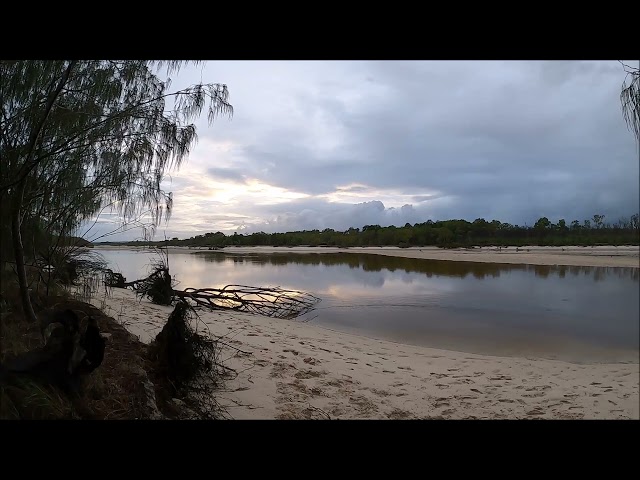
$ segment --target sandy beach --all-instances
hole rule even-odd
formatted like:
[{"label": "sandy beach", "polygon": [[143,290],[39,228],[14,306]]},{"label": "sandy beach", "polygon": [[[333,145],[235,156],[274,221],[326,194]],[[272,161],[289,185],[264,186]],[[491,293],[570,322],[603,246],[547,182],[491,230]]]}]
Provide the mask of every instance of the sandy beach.
[{"label": "sandy beach", "polygon": [[[487,356],[412,346],[347,334],[300,322],[227,312],[201,312],[201,319],[212,334],[221,337],[230,347],[223,347],[224,364],[238,371],[237,377],[226,382],[225,388],[217,393],[217,399],[234,419],[535,419],[639,419],[639,363],[599,364],[576,364],[543,359]],[[105,300],[97,298],[93,303],[120,322],[143,342],[150,342],[160,330],[172,309],[138,300],[131,291],[114,289],[111,297]]]},{"label": "sandy beach", "polygon": [[[605,246],[583,247],[576,246],[554,247],[527,246],[502,248],[494,247],[486,247],[470,249],[442,249],[435,247],[420,247],[403,248],[393,247],[355,247],[351,248],[321,247],[227,247],[216,251],[236,253],[364,253],[422,259],[519,264],[612,267],[631,267],[640,268],[640,246]],[[206,248],[168,247],[169,253],[208,251]],[[110,246],[96,245],[95,250],[123,250],[136,249],[136,247]]]}]

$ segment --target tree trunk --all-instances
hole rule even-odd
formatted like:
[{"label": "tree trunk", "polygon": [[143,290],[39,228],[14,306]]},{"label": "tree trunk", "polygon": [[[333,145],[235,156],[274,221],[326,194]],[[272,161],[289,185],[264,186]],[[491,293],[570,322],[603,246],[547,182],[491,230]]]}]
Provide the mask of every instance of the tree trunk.
[{"label": "tree trunk", "polygon": [[27,281],[24,257],[24,251],[21,234],[21,209],[26,183],[26,177],[24,177],[16,187],[16,192],[13,200],[11,212],[12,228],[12,240],[21,299],[25,317],[30,322],[37,322],[37,318],[32,306],[29,294],[29,289]]},{"label": "tree trunk", "polygon": [[35,147],[37,141],[47,120],[55,102],[67,81],[73,68],[78,61],[74,60],[69,63],[56,87],[48,96],[47,102],[42,116],[34,127],[30,135],[26,151],[26,158],[17,175],[18,180],[15,186],[15,194],[13,198],[11,211],[12,229],[12,239],[21,298],[25,317],[32,322],[38,322],[30,300],[24,260],[24,250],[21,235],[22,210],[27,179],[33,169],[37,167],[39,160],[34,161]]}]

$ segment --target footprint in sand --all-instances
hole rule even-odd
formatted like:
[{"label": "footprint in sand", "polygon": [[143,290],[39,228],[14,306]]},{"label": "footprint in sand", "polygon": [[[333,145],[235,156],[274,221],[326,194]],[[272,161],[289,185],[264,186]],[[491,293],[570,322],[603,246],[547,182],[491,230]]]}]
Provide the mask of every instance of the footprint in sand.
[{"label": "footprint in sand", "polygon": [[326,397],[330,396],[321,389],[317,387],[314,387],[310,389],[311,394],[314,396],[320,396]]},{"label": "footprint in sand", "polygon": [[456,398],[459,400],[477,400],[478,398],[479,397],[474,397],[467,395],[454,395],[454,398]]},{"label": "footprint in sand", "polygon": [[544,411],[538,407],[537,407],[527,412],[527,415],[544,415]]},{"label": "footprint in sand", "polygon": [[522,397],[532,398],[536,398],[543,397],[546,395],[544,392],[535,392],[537,393],[523,394],[522,393]]},{"label": "footprint in sand", "polygon": [[461,379],[453,381],[452,383],[455,384],[459,385],[462,384],[471,384],[475,383],[473,380],[466,378],[465,379]]},{"label": "footprint in sand", "polygon": [[545,390],[550,389],[550,387],[546,385],[542,385],[544,386],[534,386],[526,389],[526,391],[541,391]]},{"label": "footprint in sand", "polygon": [[375,389],[377,388],[371,388],[370,391],[376,395],[383,397],[386,397],[391,395],[391,393],[385,390]]},{"label": "footprint in sand", "polygon": [[401,420],[411,418],[411,413],[407,411],[395,408],[392,412],[386,414],[387,418],[394,420]]},{"label": "footprint in sand", "polygon": [[303,370],[299,370],[294,376],[298,379],[304,379],[315,378],[324,376],[327,372],[323,371]]}]

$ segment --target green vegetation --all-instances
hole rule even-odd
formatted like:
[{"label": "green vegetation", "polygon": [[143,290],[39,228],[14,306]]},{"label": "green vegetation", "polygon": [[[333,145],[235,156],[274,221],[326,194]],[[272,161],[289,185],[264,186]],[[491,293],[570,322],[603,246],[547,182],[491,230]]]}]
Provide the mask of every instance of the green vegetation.
[{"label": "green vegetation", "polygon": [[246,235],[240,234],[226,235],[220,232],[204,234],[181,240],[176,237],[170,240],[154,242],[135,241],[129,242],[106,242],[102,244],[137,246],[145,245],[166,246],[180,246],[218,248],[230,246],[332,246],[336,247],[379,246],[417,247],[424,246],[437,246],[443,248],[455,248],[479,246],[524,246],[528,245],[557,246],[575,245],[590,246],[602,244],[611,245],[639,245],[639,217],[637,213],[628,219],[622,218],[614,223],[606,223],[604,215],[596,215],[582,222],[575,220],[569,224],[563,219],[554,224],[545,217],[540,218],[532,227],[513,225],[495,220],[488,222],[482,218],[469,222],[464,220],[430,221],[413,225],[407,223],[404,227],[367,225],[362,228],[350,228],[343,232],[330,229],[267,234],[262,232]]},{"label": "green vegetation", "polygon": [[[27,351],[42,343],[31,298],[43,307],[61,303],[97,318],[102,332],[110,334],[109,352],[99,370],[92,374],[81,402],[73,402],[56,390],[32,383],[0,385],[0,418],[142,418],[149,415],[145,377],[146,349],[131,338],[127,331],[92,306],[56,296],[57,284],[73,282],[81,268],[90,271],[101,268],[100,260],[85,253],[91,245],[84,240],[93,227],[83,233],[78,228],[107,210],[119,218],[117,231],[143,227],[146,239],[172,210],[172,195],[160,189],[165,172],[185,160],[197,137],[193,122],[207,105],[210,123],[219,113],[233,114],[226,85],[199,83],[171,93],[170,80],[159,77],[161,67],[166,66],[167,76],[179,71],[183,61],[111,60],[0,60],[0,281],[0,363],[8,355]],[[269,234],[260,232],[249,235],[212,233],[182,240],[151,242],[156,245],[185,245],[215,248],[233,245],[328,245],[341,247],[387,245],[408,246],[436,245],[447,248],[481,245],[564,245],[625,244],[638,245],[638,215],[609,224],[601,214],[581,223],[552,222],[543,217],[532,227],[522,227],[481,219],[471,222],[456,220],[420,223],[399,228],[370,225],[338,232],[331,229]],[[638,69],[624,66],[631,79],[620,94],[625,121],[638,139],[639,132]],[[124,242],[132,246],[150,242]]]},{"label": "green vegetation", "polygon": [[[104,260],[90,250],[89,234],[94,226],[83,232],[80,227],[106,212],[116,216],[115,232],[138,227],[151,234],[160,221],[168,219],[172,204],[171,193],[160,188],[166,170],[181,165],[196,140],[195,120],[206,107],[210,123],[220,113],[232,115],[226,85],[200,83],[172,92],[168,76],[178,72],[185,61],[113,60],[0,60],[0,363],[9,355],[27,353],[44,343],[35,312],[48,306],[72,305],[70,298],[56,296],[62,284],[78,283],[83,291],[91,291],[91,279],[84,274],[104,270]],[[141,418],[148,417],[145,364],[145,348],[112,319],[94,310],[101,331],[111,335],[106,360],[89,377],[82,399],[69,399],[51,385],[22,382],[0,372],[0,418]],[[94,308],[81,302],[70,308],[89,313]],[[162,78],[162,67],[166,67],[167,78]]]},{"label": "green vegetation", "polygon": [[88,233],[78,231],[81,225],[108,209],[123,220],[118,229],[141,227],[150,233],[170,213],[172,202],[171,193],[163,191],[160,185],[167,169],[180,166],[196,139],[196,129],[193,123],[207,104],[210,122],[219,113],[233,114],[226,85],[200,83],[175,92],[168,91],[171,80],[160,78],[160,68],[165,64],[167,75],[177,72],[185,62],[179,61],[164,62],[141,60],[97,60],[23,61],[1,60],[0,65],[0,217],[0,269],[12,262],[19,283],[24,312],[29,320],[36,321],[35,313],[29,299],[26,269],[31,265],[49,264],[58,269],[64,266],[66,242],[54,241]]}]

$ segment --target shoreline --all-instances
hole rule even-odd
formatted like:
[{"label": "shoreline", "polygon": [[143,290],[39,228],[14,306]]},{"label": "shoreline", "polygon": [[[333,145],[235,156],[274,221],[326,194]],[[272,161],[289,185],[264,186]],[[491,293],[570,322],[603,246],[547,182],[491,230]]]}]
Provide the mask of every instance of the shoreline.
[{"label": "shoreline", "polygon": [[[226,311],[200,311],[200,319],[213,334],[224,339],[223,358],[228,358],[225,364],[238,372],[236,379],[226,381],[225,388],[216,392],[216,398],[235,419],[296,419],[311,418],[372,419],[376,418],[513,419],[537,418],[560,419],[640,419],[638,363],[579,364],[547,359],[491,356],[409,345],[335,331],[312,324]],[[94,299],[90,302],[99,307],[104,303],[105,313],[115,318],[144,343],[149,343],[162,328],[172,308],[138,300],[132,291],[113,288],[111,297]]]},{"label": "shoreline", "polygon": [[[317,254],[328,253],[354,253],[383,255],[418,259],[473,262],[557,266],[555,265],[570,266],[614,267],[640,268],[640,246],[605,246],[583,247],[576,246],[558,247],[542,247],[538,246],[502,248],[494,247],[479,247],[471,249],[441,249],[437,247],[412,247],[408,248],[390,247],[352,247],[348,248],[328,247],[238,247],[234,246],[211,250],[206,248],[186,247],[168,247],[168,253],[190,253],[207,252],[230,253],[313,253]],[[146,250],[146,247],[123,246],[106,246],[94,245],[94,250]]]}]

